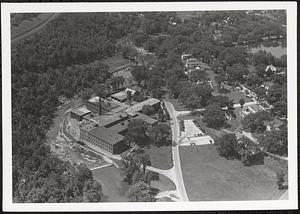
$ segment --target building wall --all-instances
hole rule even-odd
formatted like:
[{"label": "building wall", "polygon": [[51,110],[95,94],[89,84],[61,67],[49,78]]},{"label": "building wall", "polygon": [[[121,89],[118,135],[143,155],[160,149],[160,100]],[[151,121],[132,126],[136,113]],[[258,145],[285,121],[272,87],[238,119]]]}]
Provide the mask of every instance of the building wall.
[{"label": "building wall", "polygon": [[122,152],[126,149],[127,149],[125,142],[124,142],[125,140],[112,145],[107,142],[106,142],[99,138],[89,134],[89,133],[82,130],[80,130],[80,141],[87,145],[88,146],[93,148],[97,148],[99,152],[103,151],[103,150],[112,154],[118,154]]},{"label": "building wall", "polygon": [[72,112],[70,112],[71,119],[72,118],[73,118],[79,121],[83,120],[82,119],[82,117]]},{"label": "building wall", "polygon": [[94,113],[98,114],[99,112],[99,106],[93,103],[87,101],[86,104],[87,109],[93,112]]}]

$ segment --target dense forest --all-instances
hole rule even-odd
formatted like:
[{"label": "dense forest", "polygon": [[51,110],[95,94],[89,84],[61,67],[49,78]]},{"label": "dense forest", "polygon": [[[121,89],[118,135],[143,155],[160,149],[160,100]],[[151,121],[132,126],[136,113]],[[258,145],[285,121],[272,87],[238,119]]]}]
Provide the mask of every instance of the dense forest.
[{"label": "dense forest", "polygon": [[[142,66],[133,69],[145,72],[133,72],[134,78],[139,82],[145,82],[144,87],[151,91],[154,97],[161,97],[163,93],[161,86],[168,86],[172,94],[189,104],[190,107],[205,107],[211,97],[211,91],[205,87],[196,86],[181,88],[187,84],[182,63],[179,56],[184,52],[192,53],[196,57],[216,68],[220,65],[225,70],[243,69],[250,60],[247,54],[246,48],[233,46],[231,42],[245,41],[236,35],[244,35],[251,40],[261,41],[263,36],[280,35],[284,32],[278,24],[267,25],[266,18],[260,18],[240,12],[232,13],[205,13],[201,20],[197,18],[186,20],[183,24],[174,12],[158,13],[89,13],[75,14],[71,13],[61,14],[49,23],[43,31],[12,46],[12,83],[13,171],[13,194],[14,202],[90,202],[101,201],[101,186],[93,179],[90,171],[84,167],[73,167],[60,161],[51,155],[49,149],[45,144],[45,134],[51,125],[55,110],[59,104],[57,98],[60,94],[70,98],[75,94],[83,90],[91,88],[97,84],[105,83],[111,77],[105,64],[92,62],[114,55],[118,50],[116,44],[121,38],[128,37],[137,47],[141,46],[154,53],[158,58],[157,62],[149,69]],[[286,103],[286,95],[273,88],[269,96],[275,95],[274,102]],[[215,38],[220,30],[223,36],[223,42]],[[184,94],[188,94],[191,90],[193,95],[191,99],[184,99]],[[238,81],[240,77],[232,73],[232,81]],[[221,21],[230,15],[229,24]],[[177,25],[168,24],[171,18]],[[284,83],[280,82],[281,87],[285,87]]]},{"label": "dense forest", "polygon": [[57,97],[62,94],[71,97],[85,87],[91,87],[96,83],[103,83],[110,77],[107,66],[100,63],[88,65],[89,62],[114,54],[116,40],[131,32],[130,28],[137,20],[134,14],[129,15],[125,14],[121,16],[105,13],[96,14],[62,14],[50,23],[45,30],[23,41],[12,48],[12,79],[13,145],[13,194],[14,202],[92,202],[101,200],[101,186],[94,181],[90,171],[85,167],[74,168],[60,161],[51,155],[49,149],[45,144],[45,134],[51,124],[58,102]]}]

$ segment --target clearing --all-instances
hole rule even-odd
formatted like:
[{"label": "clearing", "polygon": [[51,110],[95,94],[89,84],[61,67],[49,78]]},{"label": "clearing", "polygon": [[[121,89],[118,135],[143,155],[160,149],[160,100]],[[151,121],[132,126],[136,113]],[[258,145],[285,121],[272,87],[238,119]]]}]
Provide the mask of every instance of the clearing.
[{"label": "clearing", "polygon": [[151,184],[152,187],[159,190],[160,192],[163,191],[168,191],[175,190],[176,188],[175,184],[168,178],[165,176],[161,174],[159,174],[159,180],[157,181],[152,181]]},{"label": "clearing", "polygon": [[276,160],[270,161],[267,158],[265,165],[258,165],[247,167],[243,166],[241,162],[237,160],[228,160],[219,156],[214,145],[201,145],[203,146],[189,147],[180,147],[181,166],[182,166],[184,181],[188,196],[191,201],[211,201],[234,200],[270,200],[278,199],[284,192],[284,190],[278,190],[277,183],[276,172],[275,168],[279,168],[281,167]]},{"label": "clearing", "polygon": [[154,167],[165,170],[169,169],[173,167],[172,156],[172,150],[171,145],[166,146],[162,146],[158,147],[153,145],[151,145],[148,147],[141,148],[145,151],[145,153],[149,154],[152,165]]},{"label": "clearing", "polygon": [[128,200],[127,193],[128,195],[129,185],[125,182],[123,182],[119,170],[113,166],[108,166],[110,167],[107,167],[96,170],[93,171],[93,175],[94,179],[100,183],[102,187],[103,199],[104,202],[127,202]]}]

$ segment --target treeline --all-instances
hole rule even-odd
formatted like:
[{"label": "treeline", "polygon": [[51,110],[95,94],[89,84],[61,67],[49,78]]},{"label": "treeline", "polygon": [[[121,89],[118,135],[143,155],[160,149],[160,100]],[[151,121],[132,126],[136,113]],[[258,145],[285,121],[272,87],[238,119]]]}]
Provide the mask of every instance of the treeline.
[{"label": "treeline", "polygon": [[[109,77],[108,68],[100,63],[85,65],[95,60],[114,54],[116,40],[129,33],[137,20],[137,14],[123,14],[93,13],[75,14],[62,14],[48,24],[43,31],[23,41],[12,47],[12,110],[13,184],[13,194],[14,202],[90,202],[101,201],[101,187],[92,178],[90,171],[84,167],[68,167],[51,155],[49,149],[45,144],[45,134],[51,125],[55,110],[58,105],[57,97],[62,94],[71,97],[82,89],[89,88],[96,83],[104,83]],[[67,174],[73,172],[71,176]]]},{"label": "treeline", "polygon": [[282,37],[282,38],[286,37],[286,31],[281,22],[271,19],[266,16],[257,15],[253,12],[239,11],[210,11],[204,13],[201,17],[199,21],[201,25],[212,30],[214,33],[218,32],[220,33],[219,40],[226,46],[234,46],[237,42],[238,44],[249,43],[258,43],[264,41],[264,38],[271,37],[279,38]]},{"label": "treeline", "polygon": [[12,13],[11,16],[11,23],[13,26],[17,26],[24,21],[29,19],[29,20],[33,18],[38,16],[41,13]]}]

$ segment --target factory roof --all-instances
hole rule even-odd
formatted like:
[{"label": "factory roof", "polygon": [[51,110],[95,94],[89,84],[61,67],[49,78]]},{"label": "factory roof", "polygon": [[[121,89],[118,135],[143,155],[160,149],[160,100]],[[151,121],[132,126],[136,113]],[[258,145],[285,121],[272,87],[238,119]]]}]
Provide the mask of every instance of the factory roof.
[{"label": "factory roof", "polygon": [[113,145],[122,141],[126,138],[125,137],[119,134],[112,131],[108,128],[102,127],[97,127],[95,128],[89,132],[89,134],[98,138],[112,145]]},{"label": "factory roof", "polygon": [[121,91],[112,95],[111,96],[111,97],[116,99],[122,101],[127,99],[127,92],[125,91]]},{"label": "factory roof", "polygon": [[118,114],[108,115],[100,115],[96,117],[95,116],[92,120],[97,123],[100,125],[98,126],[107,126],[115,122],[122,120],[126,117],[127,117],[127,114],[125,113],[116,113]]},{"label": "factory roof", "polygon": [[89,113],[90,113],[92,112],[84,107],[80,107],[80,108],[73,109],[71,112],[79,116],[83,116]]},{"label": "factory roof", "polygon": [[155,124],[157,121],[157,120],[144,114],[138,112],[134,118],[135,119],[140,119],[147,123],[151,125]]},{"label": "factory roof", "polygon": [[158,103],[160,103],[160,100],[159,100],[155,98],[151,98],[147,100],[146,100],[135,105],[123,111],[126,112],[128,114],[132,116],[136,115],[136,111],[137,112],[141,111],[143,106],[145,105],[149,105],[152,106]]},{"label": "factory roof", "polygon": [[89,132],[99,126],[98,125],[98,124],[93,122],[89,122],[87,123],[80,127],[80,128],[82,131]]},{"label": "factory roof", "polygon": [[116,133],[120,133],[128,129],[129,121],[130,120],[124,120],[126,121],[122,121],[119,123],[110,127],[109,126],[109,130],[111,130],[111,131]]}]

